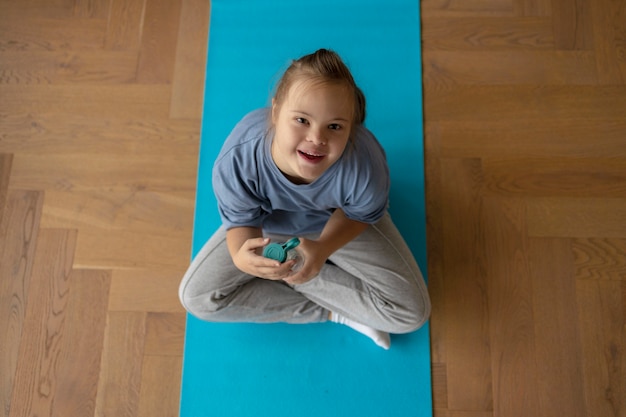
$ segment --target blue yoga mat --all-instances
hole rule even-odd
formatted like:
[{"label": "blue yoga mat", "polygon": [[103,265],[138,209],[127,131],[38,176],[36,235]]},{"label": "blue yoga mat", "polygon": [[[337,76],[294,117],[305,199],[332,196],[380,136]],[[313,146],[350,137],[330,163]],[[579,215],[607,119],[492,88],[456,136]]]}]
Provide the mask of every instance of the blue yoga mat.
[{"label": "blue yoga mat", "polygon": [[[199,165],[193,247],[194,256],[220,224],[211,184],[211,168],[224,140],[241,117],[251,110],[268,105],[273,87],[291,60],[322,47],[336,50],[348,65],[368,100],[367,127],[374,132],[386,150],[391,172],[390,212],[426,275],[426,250],[419,2],[412,0],[302,0],[295,2],[288,0],[213,0],[212,5],[203,121]],[[331,323],[300,325],[275,324],[209,323],[188,316],[184,356],[180,417],[263,417],[402,416],[432,416],[430,360],[428,324],[410,335],[393,335],[391,349],[386,351],[378,347],[368,338],[344,326]]]}]

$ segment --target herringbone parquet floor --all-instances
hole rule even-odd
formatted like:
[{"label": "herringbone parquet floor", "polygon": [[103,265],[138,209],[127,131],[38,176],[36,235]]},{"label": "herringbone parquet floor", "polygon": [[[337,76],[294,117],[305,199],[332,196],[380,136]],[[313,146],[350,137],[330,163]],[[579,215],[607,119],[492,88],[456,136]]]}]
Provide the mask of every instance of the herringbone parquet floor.
[{"label": "herringbone parquet floor", "polygon": [[[434,308],[431,320],[435,417],[626,416],[626,3],[622,0],[422,0],[422,7],[430,292]],[[0,0],[0,412],[2,416],[177,416],[185,313],[176,299],[177,284],[189,260],[209,8],[206,0]]]}]

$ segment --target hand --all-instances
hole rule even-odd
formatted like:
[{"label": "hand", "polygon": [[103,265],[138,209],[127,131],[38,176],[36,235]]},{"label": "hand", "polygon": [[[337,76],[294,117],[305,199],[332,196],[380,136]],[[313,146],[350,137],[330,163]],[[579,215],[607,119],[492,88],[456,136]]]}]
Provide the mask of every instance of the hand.
[{"label": "hand", "polygon": [[288,277],[295,262],[293,261],[283,263],[261,256],[262,250],[270,241],[268,238],[253,238],[245,241],[241,247],[233,257],[233,261],[238,269],[248,274],[261,278],[271,280],[281,280]]},{"label": "hand", "polygon": [[[304,258],[304,263],[301,269],[295,272],[292,272],[288,277],[284,278],[284,281],[292,285],[305,283],[316,277],[321,270],[327,259],[323,246],[317,241],[300,238],[300,245],[298,245],[297,249]],[[289,261],[293,265],[296,261]],[[285,262],[286,265],[289,262]]]},{"label": "hand", "polygon": [[312,279],[318,275],[327,259],[337,250],[363,232],[368,226],[368,224],[349,219],[341,209],[336,209],[327,222],[320,236],[317,240],[300,239],[302,243],[296,248],[303,253],[305,261],[302,269],[284,280],[291,284],[302,284]]}]

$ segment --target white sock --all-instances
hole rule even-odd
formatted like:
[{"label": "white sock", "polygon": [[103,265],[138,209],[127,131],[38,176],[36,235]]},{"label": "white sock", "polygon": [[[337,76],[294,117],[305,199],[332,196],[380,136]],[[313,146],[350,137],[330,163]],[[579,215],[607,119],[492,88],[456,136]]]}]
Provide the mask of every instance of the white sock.
[{"label": "white sock", "polygon": [[343,324],[367,336],[373,340],[377,345],[385,349],[390,349],[390,337],[389,333],[377,330],[368,326],[358,323],[342,316],[334,312],[331,312],[329,318],[333,322]]}]

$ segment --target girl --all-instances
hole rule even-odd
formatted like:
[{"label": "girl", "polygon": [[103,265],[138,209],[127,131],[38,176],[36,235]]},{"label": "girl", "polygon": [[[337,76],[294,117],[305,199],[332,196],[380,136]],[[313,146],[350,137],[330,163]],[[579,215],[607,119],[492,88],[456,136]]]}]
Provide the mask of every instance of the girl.
[{"label": "girl", "polygon": [[[223,224],[195,257],[181,283],[180,298],[186,310],[200,319],[219,322],[272,322],[305,323],[331,321],[346,325],[366,335],[384,349],[391,347],[389,333],[411,332],[423,325],[430,313],[430,302],[423,277],[409,249],[387,213],[389,174],[384,152],[374,136],[363,125],[365,117],[365,99],[348,69],[336,53],[322,48],[293,62],[279,82],[270,108],[253,111],[240,121],[226,140],[213,168],[213,186]],[[284,242],[295,235],[302,243],[296,248],[304,260],[302,267],[294,272],[295,259],[280,263],[262,256],[262,249],[272,241]]]}]

